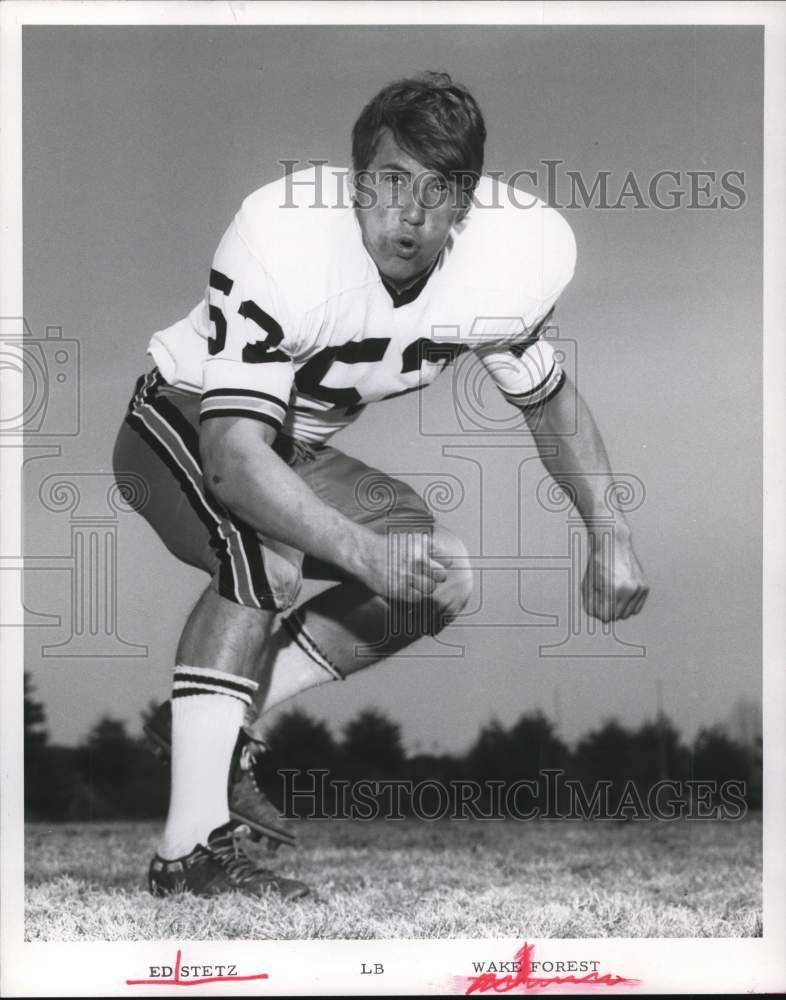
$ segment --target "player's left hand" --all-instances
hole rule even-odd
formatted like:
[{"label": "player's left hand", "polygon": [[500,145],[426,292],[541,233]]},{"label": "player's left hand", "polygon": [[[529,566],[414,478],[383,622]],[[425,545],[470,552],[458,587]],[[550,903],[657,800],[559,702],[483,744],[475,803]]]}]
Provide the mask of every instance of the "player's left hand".
[{"label": "player's left hand", "polygon": [[607,534],[599,537],[590,532],[588,536],[589,548],[589,557],[582,584],[582,600],[585,612],[605,622],[627,618],[640,612],[650,591],[641,566],[630,541],[615,539],[614,546],[610,546],[611,536]]}]

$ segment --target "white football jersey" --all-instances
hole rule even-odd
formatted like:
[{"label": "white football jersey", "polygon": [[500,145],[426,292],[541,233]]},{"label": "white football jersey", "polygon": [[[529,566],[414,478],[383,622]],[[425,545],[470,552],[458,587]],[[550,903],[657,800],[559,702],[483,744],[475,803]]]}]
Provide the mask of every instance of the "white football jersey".
[{"label": "white football jersey", "polygon": [[215,253],[206,297],[185,319],[154,335],[148,349],[167,383],[202,394],[201,419],[234,414],[261,420],[293,437],[319,443],[355,419],[366,404],[426,387],[462,352],[474,350],[508,399],[519,406],[538,405],[558,390],[565,378],[550,346],[538,333],[573,273],[576,253],[572,231],[564,218],[535,197],[517,205],[498,181],[482,176],[473,207],[455,228],[430,273],[400,295],[383,280],[364,246],[348,189],[347,170],[315,166],[267,185],[246,198]]}]

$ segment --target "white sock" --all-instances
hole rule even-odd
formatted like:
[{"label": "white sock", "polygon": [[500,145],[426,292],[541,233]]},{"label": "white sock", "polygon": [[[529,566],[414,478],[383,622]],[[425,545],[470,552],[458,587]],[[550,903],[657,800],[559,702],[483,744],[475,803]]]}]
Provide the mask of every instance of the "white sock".
[{"label": "white sock", "polygon": [[227,789],[230,764],[244,710],[257,686],[256,682],[224,672],[179,665],[175,669],[172,700],[172,757],[169,813],[158,854],[165,859],[175,859],[189,854],[198,843],[206,844],[209,833],[229,820]]},{"label": "white sock", "polygon": [[306,690],[334,680],[344,679],[335,665],[331,663],[316,645],[296,613],[292,612],[287,618],[282,618],[270,641],[273,646],[273,664],[270,684],[262,706],[256,706],[249,714],[255,716],[266,713],[290,698]]}]

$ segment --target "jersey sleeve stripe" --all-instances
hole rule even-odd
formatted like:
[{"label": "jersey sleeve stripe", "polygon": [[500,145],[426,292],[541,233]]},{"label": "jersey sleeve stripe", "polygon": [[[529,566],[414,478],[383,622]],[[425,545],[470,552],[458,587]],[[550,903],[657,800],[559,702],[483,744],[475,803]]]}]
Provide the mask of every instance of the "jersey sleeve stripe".
[{"label": "jersey sleeve stripe", "polygon": [[231,393],[226,393],[217,398],[203,400],[200,409],[200,416],[204,417],[212,413],[245,413],[251,415],[263,414],[280,424],[284,421],[287,411],[286,405],[280,400],[257,399],[237,396]]},{"label": "jersey sleeve stripe", "polygon": [[238,388],[217,388],[206,391],[202,395],[202,401],[213,399],[227,399],[239,397],[264,401],[275,404],[283,409],[287,409],[287,403],[279,397],[262,391],[250,389]]},{"label": "jersey sleeve stripe", "polygon": [[503,393],[509,401],[521,409],[527,409],[544,404],[558,393],[562,388],[566,380],[566,374],[562,368],[555,363],[554,368],[549,378],[538,388],[529,392],[516,396],[507,393]]},{"label": "jersey sleeve stripe", "polygon": [[200,423],[208,419],[220,417],[231,416],[242,417],[256,420],[264,423],[279,431],[283,425],[283,421],[268,414],[257,411],[238,408],[232,408],[228,407],[208,410],[200,412]]},{"label": "jersey sleeve stripe", "polygon": [[232,399],[232,404],[253,410],[274,407],[285,411],[288,406],[293,385],[293,366],[288,358],[286,364],[271,364],[261,368],[235,360],[216,357],[204,363],[203,408],[208,408],[223,400]]},{"label": "jersey sleeve stripe", "polygon": [[530,398],[535,396],[541,392],[544,386],[548,384],[554,375],[557,365],[556,361],[552,361],[551,367],[548,373],[543,379],[539,385],[524,392],[519,393],[503,392],[508,398],[519,403],[526,402]]}]

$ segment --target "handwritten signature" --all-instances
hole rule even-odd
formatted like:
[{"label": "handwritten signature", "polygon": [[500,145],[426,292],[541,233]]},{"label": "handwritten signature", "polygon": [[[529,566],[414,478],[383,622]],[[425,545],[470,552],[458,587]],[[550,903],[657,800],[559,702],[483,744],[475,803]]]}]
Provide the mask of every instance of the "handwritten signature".
[{"label": "handwritten signature", "polygon": [[518,971],[513,975],[505,975],[499,976],[495,973],[484,973],[471,977],[461,977],[460,981],[462,986],[466,985],[465,995],[488,992],[504,993],[522,989],[532,992],[558,985],[581,986],[590,989],[594,987],[639,986],[641,981],[612,974],[600,974],[596,971],[577,977],[572,975],[545,977],[532,975],[532,956],[534,952],[534,946],[525,942],[515,955],[515,960],[518,964]]},{"label": "handwritten signature", "polygon": [[[178,948],[173,978],[129,979],[125,980],[127,985],[179,986],[190,986],[218,982],[230,982],[234,983],[246,981],[263,980],[268,978],[268,973],[262,973],[244,976],[234,975],[228,976],[222,975],[199,978],[184,978],[181,974],[181,950]],[[187,966],[186,975],[190,971]]]}]

